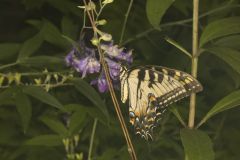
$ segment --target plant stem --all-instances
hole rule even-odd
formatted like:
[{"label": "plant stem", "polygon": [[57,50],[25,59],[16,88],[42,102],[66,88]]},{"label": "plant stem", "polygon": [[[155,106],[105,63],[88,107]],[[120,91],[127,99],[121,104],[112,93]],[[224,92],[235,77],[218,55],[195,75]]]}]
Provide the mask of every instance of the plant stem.
[{"label": "plant stem", "polygon": [[[191,75],[196,78],[197,76],[197,72],[198,56],[197,58],[198,52],[198,20],[199,4],[199,0],[193,0],[193,28],[192,33],[193,31],[192,48],[192,68]],[[195,113],[196,103],[196,94],[194,93],[192,93],[190,99],[189,116],[188,127],[192,129],[193,128],[194,128]]]},{"label": "plant stem", "polygon": [[[122,128],[124,134],[128,147],[128,151],[130,155],[132,160],[137,160],[136,154],[131,141],[126,125],[124,121],[123,115],[122,115],[118,101],[116,97],[116,95],[114,91],[113,87],[109,74],[108,66],[107,66],[103,57],[102,58],[101,63],[103,67],[105,75],[106,75],[107,83],[109,87],[109,89],[114,105],[116,111]],[[100,48],[98,47],[99,48],[98,50],[100,51]]]},{"label": "plant stem", "polygon": [[15,62],[13,63],[12,63],[0,66],[0,70],[6,68],[17,65],[19,63]]},{"label": "plant stem", "polygon": [[[21,72],[23,73],[19,72],[15,72],[21,75],[22,76],[42,76],[47,75],[62,74],[71,74],[74,72],[68,71],[62,71],[58,72]],[[6,76],[9,74],[7,73],[0,73],[0,76]]]},{"label": "plant stem", "polygon": [[[128,149],[128,151],[130,155],[132,160],[137,160],[136,154],[130,138],[126,125],[124,121],[123,115],[122,115],[118,101],[116,97],[116,95],[113,86],[110,76],[108,67],[104,59],[104,54],[103,54],[101,49],[99,45],[97,45],[98,53],[99,51],[100,62],[102,65],[106,78],[110,93],[115,109],[123,131],[127,143]],[[93,18],[87,9],[87,13],[90,20],[91,24],[93,28],[95,38],[98,38],[97,31],[97,30],[94,19]],[[83,0],[85,5],[86,7],[86,0]]]},{"label": "plant stem", "polygon": [[133,0],[130,0],[130,1],[127,12],[126,12],[124,21],[122,29],[120,38],[119,43],[120,46],[123,40],[123,38],[125,31],[127,22],[131,8],[132,8]]},{"label": "plant stem", "polygon": [[91,135],[90,143],[88,155],[88,160],[91,160],[92,158],[91,159],[92,155],[93,143],[96,130],[96,128],[98,120],[99,119],[95,118],[94,121],[93,127]]},{"label": "plant stem", "polygon": [[[49,89],[60,87],[71,86],[75,85],[71,83],[57,83],[55,84],[21,84],[16,86],[28,86],[43,87],[49,87]],[[0,89],[3,89],[13,87],[13,85],[8,85],[4,86],[0,86]]]}]

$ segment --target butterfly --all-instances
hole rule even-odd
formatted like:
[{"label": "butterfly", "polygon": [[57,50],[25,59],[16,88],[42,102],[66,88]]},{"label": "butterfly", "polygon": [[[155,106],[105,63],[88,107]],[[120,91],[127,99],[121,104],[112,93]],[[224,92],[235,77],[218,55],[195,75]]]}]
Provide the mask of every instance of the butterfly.
[{"label": "butterfly", "polygon": [[135,67],[128,69],[124,66],[121,67],[120,72],[121,94],[121,100],[124,104],[128,99],[129,103],[129,114],[130,122],[134,127],[136,134],[140,134],[143,138],[147,139],[150,137],[152,140],[153,129],[159,124],[163,114],[167,109],[168,105],[192,94],[202,91],[203,87],[195,78],[190,75],[186,73],[181,71],[160,66],[141,66]]}]

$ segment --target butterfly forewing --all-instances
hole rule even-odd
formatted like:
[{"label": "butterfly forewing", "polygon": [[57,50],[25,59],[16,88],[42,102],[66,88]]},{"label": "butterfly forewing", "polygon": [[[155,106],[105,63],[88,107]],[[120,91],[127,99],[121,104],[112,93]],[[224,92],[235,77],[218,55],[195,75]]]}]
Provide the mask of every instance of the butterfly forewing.
[{"label": "butterfly forewing", "polygon": [[152,137],[152,130],[156,125],[161,117],[162,114],[166,111],[166,107],[170,104],[190,95],[193,92],[198,92],[202,90],[201,84],[194,78],[188,74],[181,71],[170,69],[165,67],[155,66],[140,66],[129,70],[121,69],[120,82],[121,80],[121,99],[124,104],[127,99],[129,100],[129,113],[131,113],[131,117],[130,121],[134,126],[137,134],[138,133],[147,139],[148,137]]}]

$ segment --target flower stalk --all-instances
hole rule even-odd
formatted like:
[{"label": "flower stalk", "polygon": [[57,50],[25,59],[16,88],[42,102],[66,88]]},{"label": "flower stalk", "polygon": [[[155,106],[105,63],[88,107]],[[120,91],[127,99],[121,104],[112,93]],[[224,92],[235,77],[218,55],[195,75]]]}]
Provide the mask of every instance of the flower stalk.
[{"label": "flower stalk", "polygon": [[90,143],[88,155],[88,160],[91,160],[92,158],[91,159],[92,155],[93,143],[96,130],[98,119],[96,118],[95,117],[93,127],[91,135]]},{"label": "flower stalk", "polygon": [[[192,47],[192,68],[191,75],[196,78],[197,78],[197,74],[198,56],[198,20],[199,4],[199,0],[193,0],[193,27],[192,34],[193,32]],[[189,116],[188,127],[191,129],[195,128],[194,127],[195,116],[196,104],[196,95],[194,92],[192,95],[191,93],[190,99]]]},{"label": "flower stalk", "polygon": [[[104,54],[99,44],[96,46],[99,54],[101,64],[106,77],[106,79],[109,90],[114,106],[117,113],[118,118],[124,134],[124,136],[126,140],[128,148],[128,151],[132,160],[137,160],[136,154],[129,135],[124,119],[122,114],[120,108],[114,89],[110,75],[108,66],[105,61]],[[98,30],[95,23],[93,14],[89,10],[85,10],[91,23],[94,33],[94,38],[95,38],[99,39],[98,34]],[[87,5],[86,0],[83,1],[85,6]],[[91,0],[90,1],[91,3]]]},{"label": "flower stalk", "polygon": [[125,31],[127,22],[131,8],[132,8],[133,0],[130,0],[130,1],[127,11],[125,15],[125,17],[122,29],[120,38],[119,43],[121,46],[123,39],[123,38]]}]

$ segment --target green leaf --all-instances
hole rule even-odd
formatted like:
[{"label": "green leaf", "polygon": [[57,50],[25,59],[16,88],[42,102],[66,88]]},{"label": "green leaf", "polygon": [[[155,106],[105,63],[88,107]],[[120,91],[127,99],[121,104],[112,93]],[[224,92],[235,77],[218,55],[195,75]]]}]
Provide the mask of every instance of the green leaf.
[{"label": "green leaf", "polygon": [[76,7],[80,4],[67,0],[44,0],[47,2],[51,5],[65,14],[70,12],[78,16],[78,17],[81,16],[81,10],[78,8]]},{"label": "green leaf", "polygon": [[179,112],[177,108],[177,106],[173,105],[175,106],[171,106],[169,109],[177,118],[181,124],[185,127],[187,126]]},{"label": "green leaf", "polygon": [[39,100],[44,103],[48,104],[59,109],[61,109],[63,107],[61,103],[53,96],[47,92],[43,89],[39,87],[32,86],[28,86],[23,88],[23,92]]},{"label": "green leaf", "polygon": [[169,43],[176,47],[177,48],[190,58],[192,58],[191,52],[190,54],[184,47],[183,47],[178,43],[172,39],[168,37],[166,37],[165,40]]},{"label": "green leaf", "polygon": [[80,49],[80,47],[79,43],[78,43],[69,37],[64,35],[61,36],[66,39],[71,45],[78,49]]},{"label": "green leaf", "polygon": [[44,39],[48,42],[64,49],[70,48],[69,47],[69,46],[66,40],[63,38],[61,33],[57,27],[49,21],[48,20],[44,20],[44,28],[43,26],[42,31],[44,35]]},{"label": "green leaf", "polygon": [[0,46],[0,60],[2,60],[10,58],[16,54],[17,54],[20,48],[20,44],[14,43],[1,43]]},{"label": "green leaf", "polygon": [[25,144],[26,145],[42,146],[48,146],[50,147],[63,145],[62,142],[62,140],[59,135],[50,134],[48,135],[43,135],[35,137],[26,141]]},{"label": "green leaf", "polygon": [[81,130],[83,128],[86,117],[86,112],[85,108],[80,109],[82,110],[76,112],[72,114],[70,119],[69,130],[72,135],[79,132],[79,130]]},{"label": "green leaf", "polygon": [[184,147],[185,153],[187,156],[189,160],[214,160],[214,153],[212,144],[211,140],[208,135],[204,132],[198,130],[182,129],[180,132],[181,139]]},{"label": "green leaf", "polygon": [[231,49],[231,48],[215,47],[210,47],[212,48],[207,48],[206,51],[208,51],[208,52],[213,54],[227,63],[236,71],[240,74],[240,52],[237,50]]},{"label": "green leaf", "polygon": [[53,131],[64,137],[67,137],[69,135],[68,132],[68,131],[64,125],[59,121],[58,120],[46,117],[42,117],[39,119],[43,122]]},{"label": "green leaf", "polygon": [[23,59],[30,56],[31,55],[40,48],[41,45],[43,41],[42,33],[40,32],[33,37],[24,42],[19,53],[18,60],[22,60]]},{"label": "green leaf", "polygon": [[26,132],[28,128],[32,114],[32,108],[31,103],[28,97],[29,96],[26,96],[20,89],[17,93],[16,91],[15,99],[16,107],[19,114],[21,118],[23,129],[24,132]]},{"label": "green leaf", "polygon": [[98,107],[87,106],[80,104],[67,104],[69,105],[64,105],[64,108],[65,112],[71,113],[74,112],[85,112],[85,110],[88,114],[90,116],[94,119],[95,118],[97,118],[101,123],[106,125],[107,123],[107,118],[101,111],[100,112]]},{"label": "green leaf", "polygon": [[77,30],[77,25],[74,24],[72,20],[68,17],[64,16],[61,22],[62,34],[67,36],[68,37],[72,37],[70,38],[76,40],[77,38],[77,32],[78,28]]},{"label": "green leaf", "polygon": [[216,103],[211,109],[205,116],[198,125],[198,127],[202,125],[204,123],[211,117],[220,112],[236,107],[240,105],[240,90],[236,90],[238,91],[235,91],[231,93]]},{"label": "green leaf", "polygon": [[156,28],[159,28],[160,23],[162,18],[166,11],[171,5],[174,1],[175,0],[147,0],[146,9],[148,19],[151,25]]},{"label": "green leaf", "polygon": [[106,150],[101,156],[97,157],[98,160],[111,160],[116,158],[117,154],[119,154],[119,151],[115,149],[109,148],[111,149]]},{"label": "green leaf", "polygon": [[94,105],[98,107],[107,118],[109,118],[109,116],[106,105],[105,104],[100,96],[96,91],[90,84],[85,81],[79,78],[76,78],[71,81],[74,83],[76,89],[88,98]]},{"label": "green leaf", "polygon": [[16,92],[16,88],[12,87],[10,88],[8,88],[0,92],[0,105],[6,104],[15,105],[14,100],[14,93]]},{"label": "green leaf", "polygon": [[230,17],[232,18],[227,18],[215,21],[207,25],[202,34],[200,38],[200,44],[199,46],[201,47],[208,42],[214,39],[219,38],[224,36],[228,36],[228,35],[240,33],[240,17]]},{"label": "green leaf", "polygon": [[31,25],[40,31],[42,28],[44,24],[45,23],[41,20],[37,20],[33,19],[34,20],[26,20],[26,24],[27,23]]},{"label": "green leaf", "polygon": [[219,46],[229,48],[240,50],[240,44],[239,46],[240,39],[240,35],[231,35],[233,36],[224,37],[220,39],[219,39],[215,42],[216,46]]},{"label": "green leaf", "polygon": [[64,63],[64,62],[63,58],[56,57],[52,56],[33,56],[35,57],[31,57],[20,60],[19,62],[21,65],[34,66],[39,66],[54,65],[63,65]]}]

